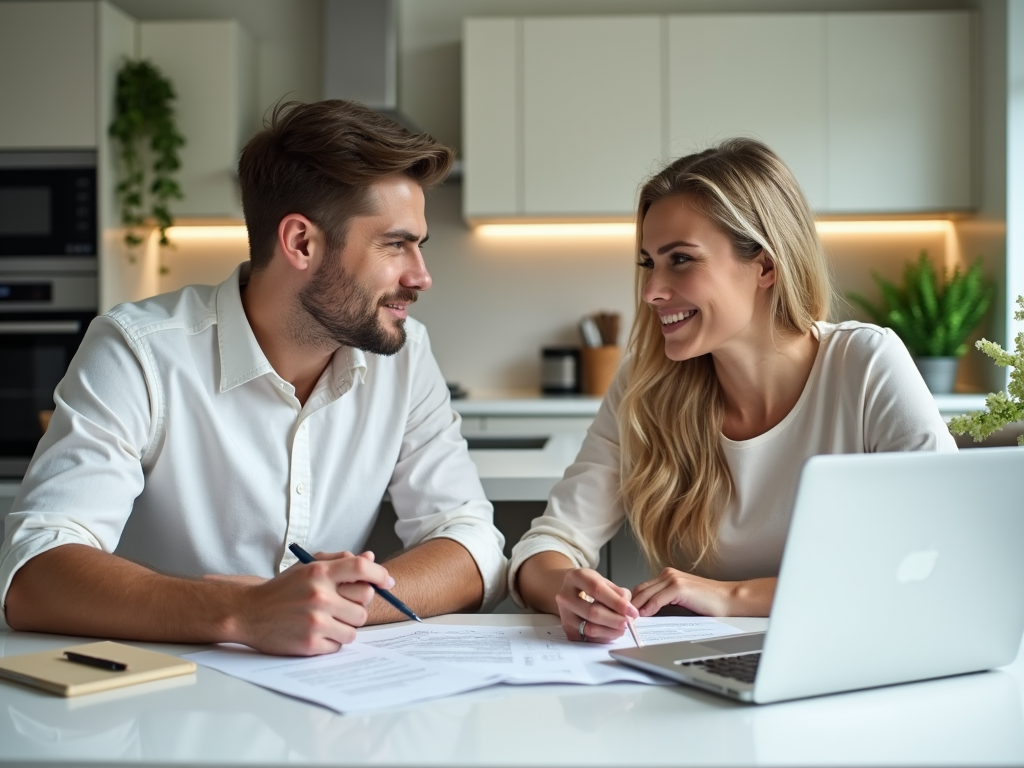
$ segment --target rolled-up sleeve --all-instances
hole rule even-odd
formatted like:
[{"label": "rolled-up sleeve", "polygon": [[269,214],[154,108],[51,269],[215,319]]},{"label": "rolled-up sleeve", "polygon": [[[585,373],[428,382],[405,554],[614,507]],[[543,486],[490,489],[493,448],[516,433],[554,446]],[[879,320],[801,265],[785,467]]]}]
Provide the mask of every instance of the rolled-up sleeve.
[{"label": "rolled-up sleeve", "polygon": [[432,355],[425,332],[418,344],[412,386],[411,406],[401,449],[389,486],[389,493],[398,518],[396,532],[406,548],[434,538],[448,538],[461,544],[473,557],[485,589],[481,610],[492,607],[504,597],[507,560],[503,552],[504,538],[493,524],[493,506],[487,499],[460,429],[461,419],[452,409],[447,385]]},{"label": "rolled-up sleeve", "polygon": [[[0,551],[0,604],[6,609],[6,597],[15,573],[31,558],[65,544],[81,544],[112,552],[117,546],[134,501],[144,486],[141,456],[149,441],[153,422],[151,400],[142,364],[113,319],[103,316],[93,321],[54,396],[55,409],[48,428],[40,441],[11,510],[4,522],[4,538]],[[1,625],[6,628],[5,610],[0,612]]]},{"label": "rolled-up sleeve", "polygon": [[621,367],[589,429],[574,463],[567,468],[562,479],[553,488],[543,515],[533,520],[530,528],[512,550],[508,580],[510,594],[518,606],[526,607],[516,585],[517,571],[527,559],[541,552],[554,551],[563,554],[577,567],[595,568],[598,564],[601,547],[613,537],[626,519],[620,496],[620,444],[617,413],[625,385],[626,363]]}]

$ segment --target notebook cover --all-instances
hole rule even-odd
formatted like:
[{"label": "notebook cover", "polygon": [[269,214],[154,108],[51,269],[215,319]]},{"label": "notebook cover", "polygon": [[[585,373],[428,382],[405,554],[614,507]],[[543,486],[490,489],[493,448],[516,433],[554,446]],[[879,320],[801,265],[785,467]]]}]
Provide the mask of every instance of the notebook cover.
[{"label": "notebook cover", "polygon": [[[102,691],[165,678],[193,673],[197,665],[190,660],[109,641],[64,647],[42,652],[0,658],[0,677],[39,688],[66,697]],[[66,650],[128,664],[128,669],[120,672],[106,670],[68,661],[63,655]]]}]

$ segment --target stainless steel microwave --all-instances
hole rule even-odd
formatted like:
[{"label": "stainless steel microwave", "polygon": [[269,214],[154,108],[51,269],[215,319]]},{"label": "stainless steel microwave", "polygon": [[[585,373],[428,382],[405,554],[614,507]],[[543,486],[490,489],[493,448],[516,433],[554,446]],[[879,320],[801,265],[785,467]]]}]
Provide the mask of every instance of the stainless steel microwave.
[{"label": "stainless steel microwave", "polygon": [[91,150],[73,151],[0,151],[0,272],[4,272],[4,265],[19,261],[43,265],[48,257],[58,257],[95,262],[97,251],[97,217],[96,152]]}]

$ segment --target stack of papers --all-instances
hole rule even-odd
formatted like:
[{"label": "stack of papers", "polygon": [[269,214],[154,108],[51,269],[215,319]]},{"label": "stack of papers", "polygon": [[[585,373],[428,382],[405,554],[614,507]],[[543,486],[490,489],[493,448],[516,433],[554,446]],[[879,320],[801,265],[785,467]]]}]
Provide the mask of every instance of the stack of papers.
[{"label": "stack of papers", "polygon": [[[608,650],[633,646],[628,635],[611,644],[569,642],[559,626],[534,627],[526,626],[505,627],[410,624],[360,633],[359,640],[330,655],[307,658],[289,658],[263,655],[240,645],[186,655],[195,662],[270,689],[308,700],[347,714],[438,698],[499,683],[518,684],[567,683],[591,685],[622,681],[650,684],[671,684],[666,680],[620,664],[609,657]],[[705,639],[741,633],[738,629],[707,617],[640,618],[635,625],[645,644]]]}]

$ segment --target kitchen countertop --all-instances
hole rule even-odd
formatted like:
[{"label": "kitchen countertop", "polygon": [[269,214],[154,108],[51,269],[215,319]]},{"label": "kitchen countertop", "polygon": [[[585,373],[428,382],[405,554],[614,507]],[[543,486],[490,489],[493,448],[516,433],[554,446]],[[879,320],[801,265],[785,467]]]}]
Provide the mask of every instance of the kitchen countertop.
[{"label": "kitchen countertop", "polygon": [[578,395],[543,395],[537,390],[526,389],[524,390],[483,390],[471,392],[468,397],[452,400],[452,408],[464,417],[485,416],[542,416],[555,417],[574,416],[595,417],[603,398]]},{"label": "kitchen countertop", "polygon": [[546,501],[554,484],[561,479],[565,469],[573,462],[583,442],[585,431],[561,431],[552,433],[542,449],[470,450],[470,456],[476,466],[487,497],[490,501]]},{"label": "kitchen countertop", "polygon": [[[595,416],[603,398],[578,395],[561,396],[545,395],[534,389],[503,390],[472,390],[467,398],[452,400],[452,408],[465,417],[488,416],[508,416],[512,417],[539,416],[555,417],[576,416]],[[987,395],[983,393],[953,393],[933,396],[940,413],[947,418],[970,411],[984,409]]]},{"label": "kitchen countertop", "polygon": [[[538,427],[536,436],[551,435],[544,447],[539,449],[470,450],[470,456],[476,465],[488,498],[493,501],[546,501],[551,489],[574,459],[585,436],[585,428],[543,430]],[[452,401],[452,407],[464,417],[594,417],[600,405],[602,398],[579,396],[542,396],[535,390],[492,390],[475,393],[469,397]],[[935,395],[936,405],[945,418],[972,410],[984,409],[986,395],[982,394]],[[20,483],[15,480],[0,482],[0,515],[6,512]],[[490,434],[501,435],[500,427]]]}]

